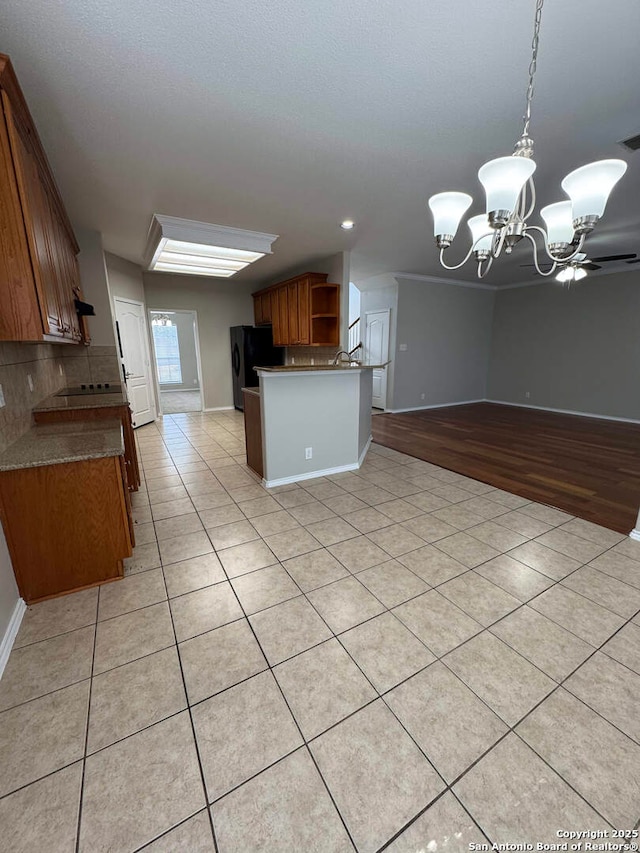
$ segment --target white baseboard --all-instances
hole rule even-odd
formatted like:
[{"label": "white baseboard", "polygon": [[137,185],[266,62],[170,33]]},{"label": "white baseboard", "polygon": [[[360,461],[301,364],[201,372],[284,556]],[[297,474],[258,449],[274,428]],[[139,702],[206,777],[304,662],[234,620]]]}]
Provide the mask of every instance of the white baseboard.
[{"label": "white baseboard", "polygon": [[335,474],[342,473],[359,469],[361,462],[355,462],[347,465],[324,469],[293,476],[269,480],[263,479],[262,483],[265,487],[270,488],[282,485],[286,485],[306,480],[329,476]]},{"label": "white baseboard", "polygon": [[627,423],[640,424],[640,420],[628,418],[609,416],[593,413],[540,406],[515,402],[491,399],[488,398],[483,401],[486,402],[514,407],[538,410],[571,415],[596,419]]},{"label": "white baseboard", "polygon": [[225,407],[204,408],[202,411],[205,413],[209,413],[225,411],[233,411],[235,407],[233,406],[223,406]]},{"label": "white baseboard", "polygon": [[361,467],[364,460],[372,442],[372,435],[370,435],[367,440],[358,461],[358,468]]},{"label": "white baseboard", "polygon": [[16,636],[26,609],[26,605],[23,599],[19,598],[15,606],[9,623],[0,644],[0,678],[1,678],[8,660]]},{"label": "white baseboard", "polygon": [[484,399],[474,399],[470,400],[452,402],[420,406],[416,407],[393,409],[385,409],[385,413],[387,412],[396,414],[397,413],[403,413],[441,408],[465,405],[484,402],[488,401]]},{"label": "white baseboard", "polygon": [[637,541],[640,541],[640,529],[634,529],[629,533],[629,537]]}]

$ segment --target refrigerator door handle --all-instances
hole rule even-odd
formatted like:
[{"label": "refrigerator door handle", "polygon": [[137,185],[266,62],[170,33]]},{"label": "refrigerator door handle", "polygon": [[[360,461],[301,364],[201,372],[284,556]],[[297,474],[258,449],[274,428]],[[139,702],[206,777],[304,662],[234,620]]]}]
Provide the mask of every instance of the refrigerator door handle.
[{"label": "refrigerator door handle", "polygon": [[235,375],[239,377],[240,369],[240,356],[238,344],[236,343],[233,348],[232,355],[232,364]]}]

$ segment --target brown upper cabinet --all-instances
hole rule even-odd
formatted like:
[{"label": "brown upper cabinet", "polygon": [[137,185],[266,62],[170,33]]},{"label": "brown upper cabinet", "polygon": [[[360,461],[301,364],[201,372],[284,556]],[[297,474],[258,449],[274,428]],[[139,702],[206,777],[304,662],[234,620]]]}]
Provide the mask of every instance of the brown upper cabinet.
[{"label": "brown upper cabinet", "polygon": [[0,54],[0,290],[0,341],[42,341],[79,343],[86,339],[86,325],[79,320],[74,301],[82,298],[77,257],[79,249],[30,113],[8,57]]},{"label": "brown upper cabinet", "polygon": [[253,294],[255,325],[272,325],[274,346],[338,346],[340,337],[339,320],[340,285],[327,282],[327,275],[320,273],[305,273],[305,274],[271,286]]}]

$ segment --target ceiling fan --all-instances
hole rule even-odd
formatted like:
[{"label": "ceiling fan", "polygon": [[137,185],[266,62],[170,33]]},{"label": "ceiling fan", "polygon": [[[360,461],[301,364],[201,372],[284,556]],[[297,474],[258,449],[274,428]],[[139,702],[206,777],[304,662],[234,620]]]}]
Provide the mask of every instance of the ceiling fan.
[{"label": "ceiling fan", "polygon": [[[625,261],[629,264],[640,263],[640,260],[635,253],[600,256],[588,259],[586,254],[580,253],[575,256],[568,266],[572,266],[576,269],[580,268],[593,271],[601,269],[601,264],[614,261]],[[524,268],[529,267],[534,267],[536,264],[521,264],[520,267]]]}]

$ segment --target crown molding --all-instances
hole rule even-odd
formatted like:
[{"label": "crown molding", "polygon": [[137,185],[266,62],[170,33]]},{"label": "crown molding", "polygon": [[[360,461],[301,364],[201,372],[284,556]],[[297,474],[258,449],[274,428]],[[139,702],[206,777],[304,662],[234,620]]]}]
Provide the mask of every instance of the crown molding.
[{"label": "crown molding", "polygon": [[413,280],[433,284],[443,284],[475,289],[494,291],[499,290],[500,286],[477,282],[472,282],[460,280],[452,278],[439,277],[421,274],[398,272],[392,272],[391,275],[397,279]]}]

